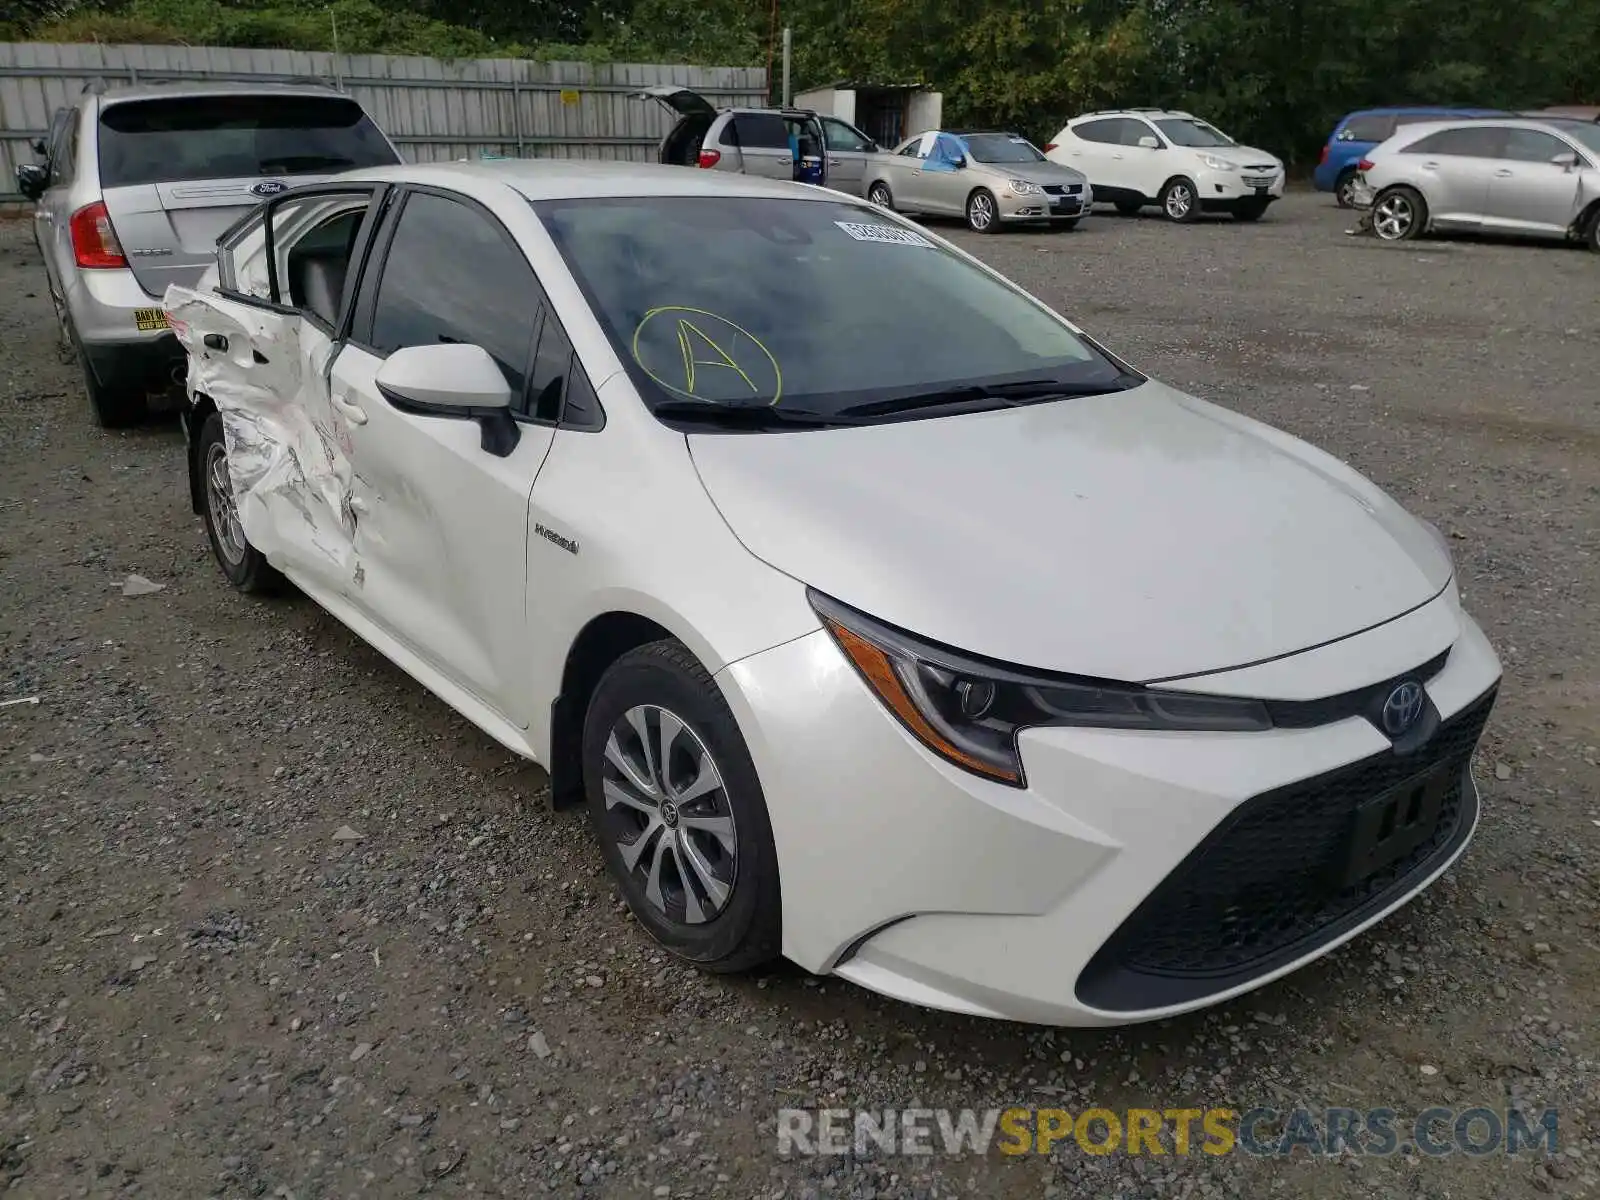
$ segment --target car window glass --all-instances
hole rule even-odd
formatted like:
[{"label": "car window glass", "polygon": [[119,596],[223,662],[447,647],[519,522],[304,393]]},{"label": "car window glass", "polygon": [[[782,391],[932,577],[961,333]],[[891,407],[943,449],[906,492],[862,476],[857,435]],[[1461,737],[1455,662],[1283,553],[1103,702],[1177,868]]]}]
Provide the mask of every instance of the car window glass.
[{"label": "car window glass", "polygon": [[868,140],[852,127],[842,121],[832,118],[824,118],[825,137],[829,149],[846,152],[865,152],[868,147]]},{"label": "car window glass", "polygon": [[99,162],[102,186],[108,187],[176,181],[331,172],[397,163],[397,154],[356,102],[344,96],[247,94],[226,96],[176,97],[121,102],[104,109],[99,120]]},{"label": "car window glass", "polygon": [[1375,115],[1364,115],[1350,118],[1344,125],[1339,134],[1339,141],[1380,142],[1391,136],[1397,124],[1394,117]]},{"label": "car window glass", "polygon": [[1016,134],[998,132],[971,134],[964,139],[971,157],[980,163],[1005,164],[1026,164],[1046,161],[1045,156],[1026,139]]},{"label": "car window glass", "polygon": [[561,417],[563,427],[596,428],[602,424],[603,415],[597,395],[587,374],[574,354],[567,383],[566,401]]},{"label": "car window glass", "polygon": [[1405,148],[1405,153],[1460,157],[1498,157],[1504,138],[1504,131],[1496,127],[1478,126],[1443,130],[1427,135]]},{"label": "car window glass", "polygon": [[940,132],[932,135],[931,146],[925,157],[925,170],[953,171],[966,157],[965,149],[961,140],[948,133]]},{"label": "car window glass", "polygon": [[1220,131],[1198,119],[1172,118],[1155,121],[1156,127],[1165,140],[1181,147],[1202,149],[1234,146],[1235,142]]},{"label": "car window glass", "polygon": [[1073,127],[1073,132],[1082,140],[1099,143],[1116,143],[1118,136],[1118,120],[1097,120],[1083,123]]},{"label": "car window glass", "polygon": [[560,417],[563,396],[573,353],[572,346],[559,321],[547,308],[541,324],[538,344],[529,381],[527,412],[536,419],[553,422]]},{"label": "car window glass", "polygon": [[789,148],[789,131],[782,116],[775,113],[737,113],[732,124],[736,144],[742,148]]},{"label": "car window glass", "polygon": [[536,317],[542,302],[541,291],[521,250],[481,212],[463,203],[423,192],[407,198],[386,256],[374,303],[370,345],[382,355],[406,346],[474,343],[490,353],[504,373],[515,397],[523,394]]},{"label": "car window glass", "polygon": [[54,186],[69,183],[75,174],[74,161],[77,144],[76,130],[77,124],[77,110],[60,110],[53,121],[47,152],[50,185]]},{"label": "car window glass", "polygon": [[227,239],[219,255],[223,285],[246,296],[269,302],[305,308],[330,324],[337,322],[339,300],[355,239],[372,196],[368,190],[346,193],[320,193],[310,196],[286,198],[263,210],[271,217],[277,289],[274,293],[267,268],[265,227],[258,219]]},{"label": "car window glass", "polygon": [[1143,137],[1156,137],[1156,132],[1149,125],[1140,120],[1132,118],[1121,118],[1116,121],[1115,138],[1117,143],[1126,146],[1137,146]]},{"label": "car window glass", "polygon": [[925,157],[932,144],[934,135],[930,133],[924,133],[916,136],[898,151],[900,156],[919,158]]},{"label": "car window glass", "polygon": [[1574,153],[1571,147],[1553,136],[1538,130],[1511,128],[1506,131],[1506,141],[1501,155],[1505,158],[1518,161],[1534,163],[1548,163],[1557,156],[1564,156],[1570,160]]}]

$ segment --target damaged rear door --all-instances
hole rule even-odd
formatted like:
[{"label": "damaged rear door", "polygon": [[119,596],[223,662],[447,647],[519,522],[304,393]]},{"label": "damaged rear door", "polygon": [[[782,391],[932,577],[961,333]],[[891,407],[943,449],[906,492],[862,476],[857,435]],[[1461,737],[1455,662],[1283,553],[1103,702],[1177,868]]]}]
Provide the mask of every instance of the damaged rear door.
[{"label": "damaged rear door", "polygon": [[[415,187],[393,206],[375,245],[375,261],[364,273],[349,337],[330,374],[334,420],[350,457],[355,554],[351,601],[380,630],[490,713],[519,730],[527,728],[529,674],[524,604],[530,493],[553,437],[555,415],[534,401],[543,294],[526,256],[507,228],[488,210],[455,192]],[[471,344],[487,352],[511,389],[514,415],[485,430],[487,418],[423,411],[380,389],[377,377],[387,356],[404,347]]]},{"label": "damaged rear door", "polygon": [[295,192],[269,204],[227,232],[217,250],[215,286],[203,278],[196,289],[172,285],[165,299],[175,330],[189,353],[189,386],[192,394],[209,398],[223,418],[229,483],[244,536],[280,570],[318,598],[347,593],[354,562],[350,464],[329,400],[328,375],[339,348],[361,254],[374,229],[388,189],[381,185],[326,186]]}]

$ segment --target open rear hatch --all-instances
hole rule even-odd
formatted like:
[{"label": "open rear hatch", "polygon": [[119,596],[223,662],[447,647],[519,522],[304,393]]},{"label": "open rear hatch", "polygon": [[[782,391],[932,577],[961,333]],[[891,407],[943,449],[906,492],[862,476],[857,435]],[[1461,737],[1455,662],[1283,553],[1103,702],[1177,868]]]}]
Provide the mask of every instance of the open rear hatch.
[{"label": "open rear hatch", "polygon": [[634,99],[653,99],[678,116],[711,118],[715,117],[717,110],[709,101],[689,88],[671,84],[658,84],[632,94]]},{"label": "open rear hatch", "polygon": [[216,239],[253,206],[291,186],[314,183],[340,171],[400,162],[397,152],[355,101],[331,91],[325,95],[297,92],[176,95],[107,103],[98,129],[100,177],[108,216],[137,281],[153,296],[162,296],[168,284],[191,286],[214,260]]}]

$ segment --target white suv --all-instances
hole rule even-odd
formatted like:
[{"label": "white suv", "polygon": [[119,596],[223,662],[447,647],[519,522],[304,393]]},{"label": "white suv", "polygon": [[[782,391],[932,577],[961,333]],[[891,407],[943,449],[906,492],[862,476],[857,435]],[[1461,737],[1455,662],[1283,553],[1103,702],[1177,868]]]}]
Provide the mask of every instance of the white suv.
[{"label": "white suv", "polygon": [[1145,205],[1158,203],[1167,217],[1178,222],[1193,221],[1203,212],[1224,212],[1250,222],[1262,216],[1272,202],[1284,194],[1284,163],[1263,150],[1239,145],[1216,128],[1186,112],[1149,108],[1093,112],[1073,119],[1044,148],[1047,158],[1085,173],[1098,202],[1112,202],[1121,213],[1132,214]]}]

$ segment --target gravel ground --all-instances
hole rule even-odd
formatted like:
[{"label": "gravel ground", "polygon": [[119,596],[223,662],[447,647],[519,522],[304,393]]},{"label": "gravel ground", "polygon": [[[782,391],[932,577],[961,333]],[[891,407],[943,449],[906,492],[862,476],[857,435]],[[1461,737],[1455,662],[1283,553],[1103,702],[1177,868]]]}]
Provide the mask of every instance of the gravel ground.
[{"label": "gravel ground", "polygon": [[[1575,250],[1469,241],[1389,247],[1340,235],[1349,220],[1321,198],[1293,195],[1257,226],[1096,216],[1075,232],[959,238],[1157,376],[1285,427],[1350,460],[1452,536],[1467,599],[1503,655],[1508,676],[1478,764],[1487,814],[1467,856],[1429,895],[1321,963],[1213,1013],[1123,1032],[1054,1031],[927,1013],[786,968],[752,979],[709,979],[670,963],[623,914],[579,813],[546,812],[542,772],[511,758],[305,600],[258,603],[228,590],[187,507],[179,432],[169,426],[117,436],[92,429],[74,368],[62,362],[28,223],[0,223],[0,701],[39,697],[0,710],[0,1183],[25,1196],[283,1197],[449,1195],[817,1197],[1282,1195],[1481,1198],[1600,1191],[1597,1048],[1600,683],[1600,258]],[[1094,1158],[1066,1143],[1048,1157],[778,1158],[774,1130],[778,1106],[1290,1106],[1560,1108],[1559,1156]],[[124,596],[130,572],[163,590]]]}]

